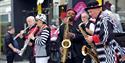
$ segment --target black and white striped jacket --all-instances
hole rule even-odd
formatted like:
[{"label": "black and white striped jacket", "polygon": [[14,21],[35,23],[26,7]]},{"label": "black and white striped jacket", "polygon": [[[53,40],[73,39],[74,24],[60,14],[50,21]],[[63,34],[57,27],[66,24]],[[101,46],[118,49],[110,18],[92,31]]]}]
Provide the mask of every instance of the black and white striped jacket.
[{"label": "black and white striped jacket", "polygon": [[122,53],[122,51],[120,50],[122,50],[120,46],[118,44],[114,39],[113,34],[114,30],[116,33],[118,31],[116,27],[113,22],[111,17],[107,15],[108,16],[103,16],[103,14],[101,14],[97,20],[96,26],[95,29],[94,35],[98,35],[100,40],[101,41],[97,44],[96,45],[98,57],[100,61],[100,63],[115,63],[115,58],[116,60],[115,54],[118,53],[116,54],[120,57]]},{"label": "black and white striped jacket", "polygon": [[48,47],[48,43],[50,42],[50,29],[49,28],[45,28],[41,30],[40,29],[40,33],[39,31],[38,33],[35,40],[35,56],[38,57],[43,57],[48,56],[48,49],[47,51]]}]

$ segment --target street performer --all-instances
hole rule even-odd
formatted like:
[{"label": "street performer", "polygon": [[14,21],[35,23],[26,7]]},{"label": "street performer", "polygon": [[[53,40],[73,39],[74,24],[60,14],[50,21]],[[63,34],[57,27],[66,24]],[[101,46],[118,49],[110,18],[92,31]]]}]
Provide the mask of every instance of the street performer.
[{"label": "street performer", "polygon": [[39,30],[36,36],[35,36],[32,34],[29,36],[31,39],[35,41],[35,49],[34,47],[35,51],[35,59],[36,63],[48,63],[50,51],[49,49],[50,35],[50,29],[47,25],[47,18],[45,14],[38,14],[36,17],[37,25],[39,28]]},{"label": "street performer", "polygon": [[[33,16],[29,16],[26,18],[26,22],[28,24],[28,29],[26,30],[26,32],[24,30],[21,30],[21,32],[19,34],[21,34],[20,36],[24,41],[27,40],[30,34],[33,32],[36,26],[35,19]],[[29,45],[29,49],[28,52],[30,53],[28,55],[29,57],[28,58],[29,58],[29,63],[35,63],[35,57],[34,57],[34,41],[32,41],[31,39],[28,45]],[[37,31],[38,31],[38,28],[35,30],[36,32],[34,33],[36,35]],[[25,33],[24,32],[25,32]]]},{"label": "street performer", "polygon": [[100,62],[101,63],[116,63],[115,60],[116,59],[118,59],[114,56],[117,54],[119,60],[120,60],[123,54],[121,47],[120,47],[116,41],[113,36],[113,33],[119,31],[114,27],[116,27],[113,22],[111,17],[109,15],[105,15],[105,14],[102,10],[102,5],[101,7],[97,1],[92,1],[90,2],[89,2],[87,6],[88,6],[85,10],[88,12],[91,17],[96,19],[96,24],[95,28],[94,33],[91,37],[91,35],[87,35],[85,38],[88,43],[90,43],[94,42],[96,47],[97,55],[98,53],[98,58]]},{"label": "street performer", "polygon": [[[82,63],[83,57],[82,52],[81,54],[81,49],[83,45],[82,39],[84,39],[81,33],[80,34],[75,26],[77,24],[73,23],[76,21],[74,19],[77,13],[75,13],[77,12],[72,9],[68,9],[67,12],[67,14],[64,20],[64,24],[60,26],[59,34],[58,39],[60,43],[60,52],[62,53],[63,49],[63,47],[61,45],[62,42],[65,37],[64,38],[66,26],[68,22],[69,31],[67,32],[66,30],[66,34],[67,33],[69,38],[71,42],[71,47],[69,47],[68,52],[67,52],[69,56],[68,55],[68,59],[66,56],[66,61],[64,62],[69,63]],[[64,55],[65,55],[65,54],[61,54]]]}]

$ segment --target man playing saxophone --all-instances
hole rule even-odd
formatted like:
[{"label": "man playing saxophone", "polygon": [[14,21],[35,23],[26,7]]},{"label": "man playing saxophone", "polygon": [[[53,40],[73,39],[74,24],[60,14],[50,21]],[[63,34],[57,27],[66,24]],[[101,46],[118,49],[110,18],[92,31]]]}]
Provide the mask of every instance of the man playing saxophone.
[{"label": "man playing saxophone", "polygon": [[118,32],[118,31],[117,27],[113,21],[112,17],[111,16],[107,14],[107,12],[102,11],[102,8],[101,7],[103,6],[99,5],[100,4],[96,1],[90,1],[87,6],[88,6],[86,9],[86,10],[89,14],[91,17],[96,19],[96,24],[95,28],[94,33],[92,36],[88,35],[84,38],[86,39],[88,43],[90,43],[94,42],[96,47],[97,55],[98,53],[98,58],[100,62],[101,63],[117,63],[114,61],[118,58],[115,57],[115,54],[117,54],[119,59],[117,60],[120,60],[122,56],[123,54],[124,56],[124,54],[121,48],[117,42],[114,38],[113,34],[114,32]]},{"label": "man playing saxophone", "polygon": [[[68,11],[67,9],[67,15],[65,19],[64,20],[64,24],[60,26],[60,31],[59,29],[60,32],[58,37],[60,44],[60,48],[61,52],[63,52],[62,48],[63,50],[63,47],[61,46],[63,39],[64,41],[66,37],[69,37],[67,38],[71,41],[71,45],[68,49],[68,52],[66,53],[69,53],[68,56],[69,55],[67,59],[67,56],[66,57],[66,59],[65,57],[66,61],[62,63],[82,63],[83,58],[82,55],[81,50],[83,43],[81,40],[84,39],[82,35],[78,32],[75,26],[74,27],[75,23],[73,22],[75,22],[74,18],[75,18],[76,13],[73,9],[69,9]],[[61,53],[63,54],[61,55],[67,55],[67,54]],[[68,28],[68,32],[67,30]],[[67,36],[65,36],[66,34]]]},{"label": "man playing saxophone", "polygon": [[[95,26],[93,22],[89,20],[89,15],[85,12],[84,11],[81,15],[81,21],[82,21],[79,25],[80,32],[81,30],[86,31],[84,32],[90,35],[93,35],[94,29]],[[91,56],[84,54],[86,53],[81,53],[84,55],[86,55],[84,62],[87,63],[91,63],[91,59],[93,59],[89,57]],[[87,44],[88,45],[82,45],[85,46],[91,50],[92,46],[91,48],[91,45]],[[84,48],[83,50],[82,48],[82,52],[85,52]],[[80,29],[81,28],[83,29]]]}]

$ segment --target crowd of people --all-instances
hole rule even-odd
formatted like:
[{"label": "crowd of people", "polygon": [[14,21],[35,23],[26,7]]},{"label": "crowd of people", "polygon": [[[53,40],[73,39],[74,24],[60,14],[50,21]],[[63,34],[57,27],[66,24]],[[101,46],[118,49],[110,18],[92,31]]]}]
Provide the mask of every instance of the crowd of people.
[{"label": "crowd of people", "polygon": [[[36,16],[29,16],[26,18],[26,22],[28,25],[28,29],[24,30],[21,30],[18,36],[26,42],[27,40],[29,41],[28,46],[32,47],[31,48],[29,54],[29,63],[89,63],[97,62],[97,60],[93,59],[90,52],[96,53],[99,63],[124,63],[125,59],[125,51],[118,43],[115,39],[114,33],[119,33],[123,32],[123,31],[120,25],[120,21],[115,17],[113,12],[107,8],[107,9],[102,10],[102,5],[98,5],[100,4],[96,1],[92,1],[87,4],[87,7],[83,13],[81,13],[81,20],[78,26],[76,23],[75,18],[75,17],[77,14],[77,12],[76,11],[72,9],[68,9],[66,13],[66,16],[62,22],[64,23],[60,25],[58,29],[54,29],[52,30],[50,26],[47,25],[47,18],[45,14],[39,14]],[[13,37],[14,31],[15,33],[14,27],[10,26],[8,26],[7,32],[5,36],[5,40],[6,53],[7,63],[13,63],[14,58],[15,54],[18,54],[22,51],[20,50],[14,46],[14,42]],[[70,40],[71,44],[71,46],[67,48],[64,48],[64,46],[62,46],[62,41],[64,40],[66,39]],[[90,51],[88,52],[88,50],[83,50],[85,52],[87,52],[86,55],[83,55],[82,49],[82,48],[84,45],[88,47]],[[62,56],[65,55],[67,55],[63,59],[67,59],[63,62],[62,61]],[[94,44],[94,46],[95,50],[91,50],[94,48],[89,44]],[[56,43],[53,46],[52,42]],[[53,34],[53,33],[57,36],[52,36]],[[67,53],[65,54],[65,49]],[[57,34],[54,33],[56,32]]]}]

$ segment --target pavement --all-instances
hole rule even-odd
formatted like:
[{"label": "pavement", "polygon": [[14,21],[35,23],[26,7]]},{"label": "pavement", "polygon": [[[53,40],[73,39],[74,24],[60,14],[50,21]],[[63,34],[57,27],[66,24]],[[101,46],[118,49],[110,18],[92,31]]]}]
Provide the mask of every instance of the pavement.
[{"label": "pavement", "polygon": [[[27,61],[15,61],[12,63],[30,63]],[[4,60],[0,60],[0,63],[7,63],[5,59],[5,62]]]},{"label": "pavement", "polygon": [[[6,56],[5,55],[0,53],[0,63],[7,63],[6,58]],[[19,61],[15,61],[12,63],[29,63],[29,61],[27,60],[23,60]]]}]

